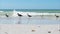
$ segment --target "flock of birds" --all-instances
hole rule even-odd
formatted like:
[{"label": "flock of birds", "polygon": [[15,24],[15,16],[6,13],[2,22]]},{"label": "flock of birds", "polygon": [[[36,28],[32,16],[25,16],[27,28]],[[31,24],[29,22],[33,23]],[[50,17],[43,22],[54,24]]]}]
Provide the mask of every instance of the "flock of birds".
[{"label": "flock of birds", "polygon": [[[16,14],[20,17],[21,17],[24,16],[18,13]],[[31,15],[27,14],[28,17],[33,17]],[[4,15],[7,17],[9,17],[9,15],[7,14]],[[17,23],[20,24],[20,21]]]},{"label": "flock of birds", "polygon": [[[16,14],[20,17],[21,17],[24,16],[18,13]],[[33,17],[31,15],[27,14],[28,17]],[[4,15],[7,17],[9,17],[9,15],[7,14]]]},{"label": "flock of birds", "polygon": [[[21,17],[24,16],[18,13],[16,14],[20,17]],[[33,17],[31,15],[27,14],[28,17]],[[7,14],[4,15],[7,17],[9,17],[9,15]],[[59,16],[57,15],[54,16],[57,18],[59,18]]]}]

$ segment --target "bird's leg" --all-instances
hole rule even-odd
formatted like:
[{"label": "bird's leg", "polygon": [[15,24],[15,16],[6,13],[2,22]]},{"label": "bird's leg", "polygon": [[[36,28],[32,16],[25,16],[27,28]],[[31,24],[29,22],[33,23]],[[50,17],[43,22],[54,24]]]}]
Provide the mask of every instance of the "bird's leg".
[{"label": "bird's leg", "polygon": [[21,17],[19,17],[18,25],[19,24],[21,24]]}]

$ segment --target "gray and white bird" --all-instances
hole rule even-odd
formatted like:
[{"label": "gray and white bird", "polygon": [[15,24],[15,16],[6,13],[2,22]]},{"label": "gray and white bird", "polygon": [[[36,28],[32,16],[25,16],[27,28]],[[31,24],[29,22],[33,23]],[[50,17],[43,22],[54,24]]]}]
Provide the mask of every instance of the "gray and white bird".
[{"label": "gray and white bird", "polygon": [[60,18],[58,17],[60,16],[56,15],[55,14],[56,18]]},{"label": "gray and white bird", "polygon": [[28,14],[27,13],[28,17],[32,17],[32,16]]},{"label": "gray and white bird", "polygon": [[7,17],[9,17],[9,15],[7,14],[4,15]]},{"label": "gray and white bird", "polygon": [[21,17],[22,15],[18,13],[16,14]]}]

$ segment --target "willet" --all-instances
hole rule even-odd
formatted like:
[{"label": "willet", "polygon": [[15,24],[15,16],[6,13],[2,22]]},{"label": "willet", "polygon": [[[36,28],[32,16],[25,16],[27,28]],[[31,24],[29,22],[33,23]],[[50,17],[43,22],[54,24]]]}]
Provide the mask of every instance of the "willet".
[{"label": "willet", "polygon": [[29,23],[30,19],[30,17],[33,17],[31,15],[27,14],[28,18],[29,16],[29,21],[26,23]]},{"label": "willet", "polygon": [[58,17],[59,19],[59,16],[57,15],[55,15],[57,20]]},{"label": "willet", "polygon": [[32,16],[28,14],[27,13],[28,17],[32,17]]},{"label": "willet", "polygon": [[22,15],[18,13],[16,14],[20,17],[18,23],[19,24],[21,24],[21,19]]},{"label": "willet", "polygon": [[7,14],[4,15],[7,17],[9,17],[9,15]]},{"label": "willet", "polygon": [[21,17],[22,15],[18,13],[16,14]]}]

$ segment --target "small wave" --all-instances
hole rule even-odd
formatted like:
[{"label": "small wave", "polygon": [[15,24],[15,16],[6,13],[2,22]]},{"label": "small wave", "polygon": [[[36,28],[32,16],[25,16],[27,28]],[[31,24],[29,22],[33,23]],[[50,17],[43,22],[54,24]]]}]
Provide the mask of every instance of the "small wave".
[{"label": "small wave", "polygon": [[0,12],[4,12],[2,11],[0,11]]},{"label": "small wave", "polygon": [[7,13],[9,15],[13,16],[17,16],[17,12],[18,13],[24,16],[27,16],[27,14],[32,15],[59,15],[60,17],[60,13],[41,13],[31,12],[27,12],[17,11],[13,10],[14,11],[10,12],[6,11],[8,12],[0,11],[0,15],[3,15]]}]

